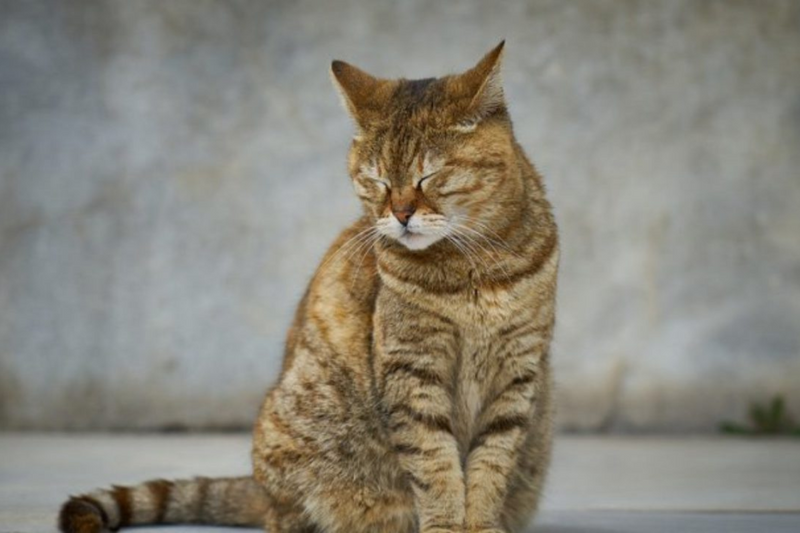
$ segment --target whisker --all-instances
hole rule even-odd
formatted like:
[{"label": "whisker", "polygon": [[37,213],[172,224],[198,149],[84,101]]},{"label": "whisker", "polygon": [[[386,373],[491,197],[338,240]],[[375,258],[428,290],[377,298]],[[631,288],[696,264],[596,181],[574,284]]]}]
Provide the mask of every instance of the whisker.
[{"label": "whisker", "polygon": [[492,234],[502,241],[503,239],[492,229],[483,221],[475,217],[470,216],[461,214],[457,216],[458,219],[470,222],[480,227],[486,231]]},{"label": "whisker", "polygon": [[[485,234],[480,232],[483,238],[489,240],[498,245],[516,257],[522,259],[515,251],[511,249],[505,241],[491,228],[487,226],[484,222],[473,217],[470,217],[466,215],[459,215],[454,222],[458,224],[458,220],[464,220],[476,226],[484,232],[493,235],[497,239],[490,239]],[[470,229],[475,230],[471,228]]]},{"label": "whisker", "polygon": [[372,233],[377,231],[376,226],[369,226],[349,239],[338,248],[320,267],[321,269],[337,260],[341,258],[344,253],[350,250],[364,239],[369,237]]},{"label": "whisker", "polygon": [[[453,227],[453,231],[469,243],[470,246],[488,256],[508,280],[511,276],[511,275],[500,260],[498,260],[496,252],[494,253],[485,246],[483,245],[468,234],[464,233],[459,227]],[[484,260],[483,262],[487,270],[491,270],[489,264]],[[481,260],[482,256],[476,253]]]},{"label": "whisker", "polygon": [[477,267],[469,254],[465,249],[459,242],[452,234],[445,234],[444,238],[453,244],[467,260],[470,264],[473,270],[474,271],[478,271]]},{"label": "whisker", "polygon": [[382,234],[378,232],[378,233],[371,238],[368,243],[364,252],[361,256],[358,262],[357,268],[354,274],[351,278],[351,289],[352,291],[353,285],[358,278],[359,273],[363,262],[365,258],[371,250],[376,242],[383,238]]},{"label": "whisker", "polygon": [[329,260],[334,258],[336,254],[338,254],[348,249],[353,245],[362,239],[368,234],[375,230],[375,226],[370,226],[365,228],[349,239],[337,249],[333,256]]},{"label": "whisker", "polygon": [[381,233],[377,230],[362,238],[359,243],[352,247],[342,259],[345,261],[350,261],[354,257],[361,253],[364,248],[369,246],[370,242],[377,236]]},{"label": "whisker", "polygon": [[468,235],[459,232],[457,228],[454,231],[454,236],[461,244],[463,246],[471,252],[472,256],[479,260],[487,272],[490,270],[490,266],[479,252],[484,251],[471,240]]},{"label": "whisker", "polygon": [[[482,233],[471,228],[465,225],[454,223],[459,229],[468,231],[480,238],[490,247],[495,254],[500,255],[504,252],[508,252],[512,254],[512,255],[516,255],[506,247],[499,243],[496,245],[494,241],[488,238]],[[502,248],[498,248],[499,245]]]}]

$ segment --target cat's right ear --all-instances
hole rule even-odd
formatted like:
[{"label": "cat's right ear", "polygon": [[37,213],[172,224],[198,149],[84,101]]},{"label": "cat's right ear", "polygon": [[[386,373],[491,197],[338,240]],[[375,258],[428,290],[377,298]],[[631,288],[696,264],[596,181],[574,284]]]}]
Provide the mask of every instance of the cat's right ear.
[{"label": "cat's right ear", "polygon": [[340,95],[342,102],[360,130],[364,129],[370,121],[378,117],[385,101],[387,81],[376,78],[358,68],[343,61],[336,60],[331,63],[331,78]]}]

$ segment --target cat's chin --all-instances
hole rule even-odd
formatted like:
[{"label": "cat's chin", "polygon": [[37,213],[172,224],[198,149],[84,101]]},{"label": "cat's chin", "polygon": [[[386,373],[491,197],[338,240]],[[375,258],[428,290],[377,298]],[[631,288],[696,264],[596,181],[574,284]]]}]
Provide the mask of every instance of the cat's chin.
[{"label": "cat's chin", "polygon": [[441,239],[441,236],[437,235],[430,235],[406,232],[406,233],[396,239],[397,241],[408,249],[414,251],[424,250]]}]

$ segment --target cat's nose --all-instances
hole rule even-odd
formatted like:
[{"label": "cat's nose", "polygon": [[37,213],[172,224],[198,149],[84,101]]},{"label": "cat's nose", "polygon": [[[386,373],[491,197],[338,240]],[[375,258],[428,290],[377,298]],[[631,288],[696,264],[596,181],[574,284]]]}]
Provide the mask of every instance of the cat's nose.
[{"label": "cat's nose", "polygon": [[409,220],[416,210],[415,206],[411,205],[408,205],[397,208],[393,208],[392,211],[395,217],[403,226],[407,226]]}]

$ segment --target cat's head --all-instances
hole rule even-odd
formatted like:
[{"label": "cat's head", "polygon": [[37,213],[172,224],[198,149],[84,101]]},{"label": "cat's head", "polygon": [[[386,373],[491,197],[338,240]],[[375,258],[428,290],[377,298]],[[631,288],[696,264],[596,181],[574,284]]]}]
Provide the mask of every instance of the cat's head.
[{"label": "cat's head", "polygon": [[513,134],[504,99],[500,76],[500,66],[504,43],[500,43],[471,69],[461,74],[420,80],[391,80],[377,78],[347,63],[334,61],[331,68],[332,77],[341,94],[345,106],[355,121],[357,131],[349,153],[349,170],[356,192],[379,232],[412,250],[422,250],[441,240],[474,241],[476,235],[494,231],[520,202],[522,187]]}]

